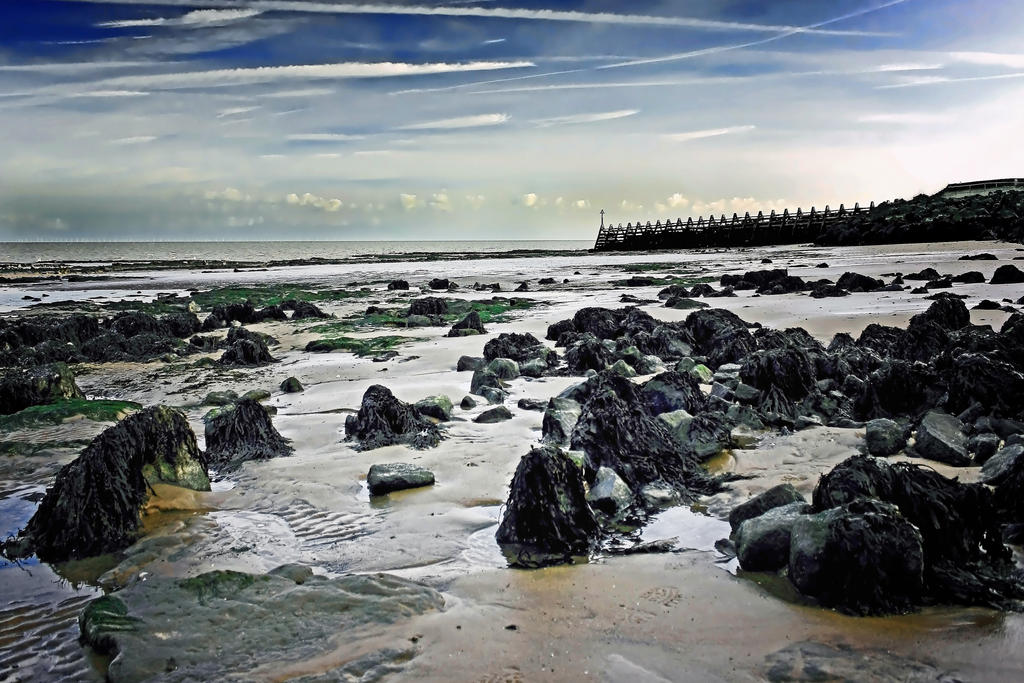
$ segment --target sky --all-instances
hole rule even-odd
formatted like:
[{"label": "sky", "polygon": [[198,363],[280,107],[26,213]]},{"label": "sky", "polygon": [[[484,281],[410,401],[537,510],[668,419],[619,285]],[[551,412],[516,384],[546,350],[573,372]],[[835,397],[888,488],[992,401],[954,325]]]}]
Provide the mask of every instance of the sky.
[{"label": "sky", "polygon": [[870,201],[935,192],[949,182],[1024,175],[1024,0],[661,0],[607,1],[420,0],[361,2],[333,0],[0,0],[0,240],[391,240],[592,239],[601,218],[613,223]]}]

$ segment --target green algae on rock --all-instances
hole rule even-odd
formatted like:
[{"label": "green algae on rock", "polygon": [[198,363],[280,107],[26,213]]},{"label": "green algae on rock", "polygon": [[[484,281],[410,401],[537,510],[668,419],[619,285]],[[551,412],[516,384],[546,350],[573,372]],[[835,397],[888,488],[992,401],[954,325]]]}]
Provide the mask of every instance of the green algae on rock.
[{"label": "green algae on rock", "polygon": [[0,413],[5,415],[18,412],[28,407],[47,404],[62,399],[84,399],[84,395],[75,383],[74,375],[65,363],[59,362],[32,368],[13,368],[6,370],[0,378]]},{"label": "green algae on rock", "polygon": [[[79,619],[82,641],[96,651],[113,657],[106,675],[110,681],[163,680],[219,680],[230,676],[248,679],[269,677],[255,674],[273,667],[285,668],[323,656],[324,676],[332,680],[378,680],[379,676],[396,670],[418,652],[405,642],[399,652],[390,646],[353,656],[350,652],[334,661],[330,655],[339,645],[353,644],[366,637],[369,628],[379,636],[382,627],[444,608],[444,597],[432,588],[386,574],[347,576],[333,579],[301,573],[299,581],[288,566],[260,576],[233,571],[213,571],[188,579],[153,577],[90,603]],[[406,635],[395,634],[396,644]]]}]

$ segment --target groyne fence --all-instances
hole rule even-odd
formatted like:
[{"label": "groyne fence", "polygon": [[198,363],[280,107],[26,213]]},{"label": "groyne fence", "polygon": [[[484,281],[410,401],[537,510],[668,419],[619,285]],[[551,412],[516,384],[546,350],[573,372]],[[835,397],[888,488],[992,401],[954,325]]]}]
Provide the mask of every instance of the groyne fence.
[{"label": "groyne fence", "polygon": [[832,223],[872,211],[876,205],[872,202],[867,208],[856,204],[851,210],[842,205],[834,210],[827,206],[822,212],[813,207],[806,213],[799,208],[792,214],[788,209],[778,213],[774,210],[767,214],[760,212],[753,216],[748,212],[742,217],[735,212],[730,219],[723,213],[719,219],[714,216],[661,221],[649,221],[605,226],[602,221],[594,246],[595,251],[671,249],[747,246],[758,246],[812,242]]}]

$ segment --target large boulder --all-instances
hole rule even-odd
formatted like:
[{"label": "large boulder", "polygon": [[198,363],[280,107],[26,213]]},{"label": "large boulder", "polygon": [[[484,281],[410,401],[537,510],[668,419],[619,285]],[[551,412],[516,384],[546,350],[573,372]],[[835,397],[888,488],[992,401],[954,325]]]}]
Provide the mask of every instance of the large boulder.
[{"label": "large boulder", "polygon": [[680,410],[685,410],[691,414],[697,414],[705,409],[707,400],[700,388],[698,380],[691,374],[674,371],[670,371],[657,375],[643,385],[641,392],[649,410],[653,415]]},{"label": "large boulder", "polygon": [[237,402],[214,410],[204,419],[205,429],[206,454],[208,465],[222,471],[234,469],[251,460],[263,460],[290,455],[293,449],[289,441],[280,435],[274,427],[266,409],[255,400],[244,397]]},{"label": "large boulder", "polygon": [[272,356],[268,347],[268,341],[272,340],[266,335],[252,332],[242,327],[236,327],[229,330],[226,340],[226,349],[218,362],[223,365],[234,366],[261,366],[277,361]]},{"label": "large boulder", "polygon": [[933,322],[945,329],[951,331],[960,329],[970,324],[970,314],[965,304],[961,300],[947,297],[935,300],[925,312],[913,316],[910,322],[911,326],[927,321]]},{"label": "large boulder", "polygon": [[356,440],[358,450],[370,450],[388,445],[404,444],[417,449],[427,448],[436,446],[442,438],[440,429],[435,423],[420,414],[415,407],[396,398],[389,389],[380,385],[372,385],[363,395],[361,405],[357,414],[347,416],[345,424],[346,440]]},{"label": "large boulder", "polygon": [[816,375],[815,365],[806,351],[793,347],[784,347],[775,349],[758,351],[748,356],[744,362],[740,371],[740,377],[744,383],[766,392],[773,387],[778,387],[789,400],[800,401],[815,389]]},{"label": "large boulder", "polygon": [[601,308],[588,307],[578,310],[573,318],[574,327],[579,332],[592,334],[599,339],[614,339],[619,336],[623,316],[622,312]]},{"label": "large boulder", "polygon": [[1005,416],[1018,415],[1024,408],[1024,374],[1008,363],[992,357],[993,354],[975,353],[963,353],[955,358],[950,369],[945,375],[948,385],[947,409],[959,413],[977,403],[986,409]]},{"label": "large boulder", "polygon": [[114,552],[130,546],[141,534],[141,512],[151,495],[160,495],[152,488],[158,484],[169,484],[195,490],[210,490],[206,463],[186,418],[180,411],[163,406],[154,406],[137,412],[99,434],[75,460],[61,468],[35,513],[17,539],[9,543],[6,549],[12,555],[36,554],[45,561],[57,562]]},{"label": "large boulder", "polygon": [[931,411],[926,414],[917,428],[915,450],[918,456],[956,466],[966,466],[972,464],[967,451],[967,439],[963,432],[963,423],[954,416],[936,411]]},{"label": "large boulder", "polygon": [[573,556],[587,555],[594,546],[599,530],[597,522],[587,502],[582,469],[562,451],[553,447],[542,447],[533,449],[521,459],[514,476],[504,514],[495,537],[512,566],[533,567],[571,561]]},{"label": "large boulder", "polygon": [[110,660],[107,681],[193,681],[258,680],[267,678],[267,672],[299,667],[324,655],[327,644],[347,653],[345,657],[324,664],[324,680],[378,680],[399,669],[417,652],[414,648],[384,646],[365,648],[367,628],[376,633],[420,615],[443,610],[445,597],[432,588],[387,574],[355,574],[334,578],[314,575],[308,567],[288,564],[261,575],[219,569],[186,579],[152,575],[124,589],[91,601],[79,618],[82,642]]},{"label": "large boulder", "polygon": [[810,508],[805,502],[794,502],[789,504],[773,508],[756,517],[743,521],[736,531],[734,540],[740,565],[745,571],[773,571],[788,565],[790,554],[791,530],[800,517]]},{"label": "large boulder", "polygon": [[447,421],[451,419],[453,408],[453,404],[450,398],[446,395],[436,395],[424,398],[417,402],[414,406],[420,414],[441,421]]},{"label": "large boulder", "polygon": [[792,484],[784,483],[773,487],[737,506],[730,512],[728,520],[731,528],[734,533],[744,521],[760,516],[772,509],[796,503],[806,503],[805,498],[795,488]]},{"label": "large boulder", "polygon": [[66,364],[59,362],[46,365],[27,368],[11,368],[3,370],[0,376],[0,414],[11,414],[32,406],[52,403],[59,400],[81,398],[85,397],[77,385],[73,374]]},{"label": "large boulder", "polygon": [[894,455],[904,448],[907,440],[905,430],[898,422],[885,418],[878,418],[867,422],[865,433],[865,441],[867,452],[871,455],[877,457],[885,457]]},{"label": "large boulder", "polygon": [[589,370],[602,371],[614,362],[614,353],[610,347],[610,342],[606,343],[590,333],[585,333],[578,336],[574,342],[567,349],[565,355],[566,366],[570,372],[582,374]]},{"label": "large boulder", "polygon": [[790,555],[788,560],[789,578],[800,592],[818,599],[824,605],[858,615],[899,613],[909,611],[919,604],[924,590],[924,552],[921,535],[912,523],[902,516],[896,506],[875,500],[857,500],[844,506],[809,515],[799,515],[791,527]]},{"label": "large boulder", "polygon": [[1024,283],[1024,272],[1014,265],[1010,264],[1004,264],[996,269],[990,281],[990,284],[1009,284]]}]

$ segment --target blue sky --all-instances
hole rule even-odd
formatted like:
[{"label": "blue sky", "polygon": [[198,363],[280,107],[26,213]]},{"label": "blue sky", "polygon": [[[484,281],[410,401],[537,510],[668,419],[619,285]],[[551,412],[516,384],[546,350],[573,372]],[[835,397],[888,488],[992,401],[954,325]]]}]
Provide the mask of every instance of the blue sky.
[{"label": "blue sky", "polygon": [[603,207],[613,222],[882,199],[938,190],[945,182],[1024,174],[1024,0],[791,0],[772,2],[742,0],[521,2],[473,1],[147,0],[4,0],[0,13],[0,239],[486,239],[589,238]]}]

